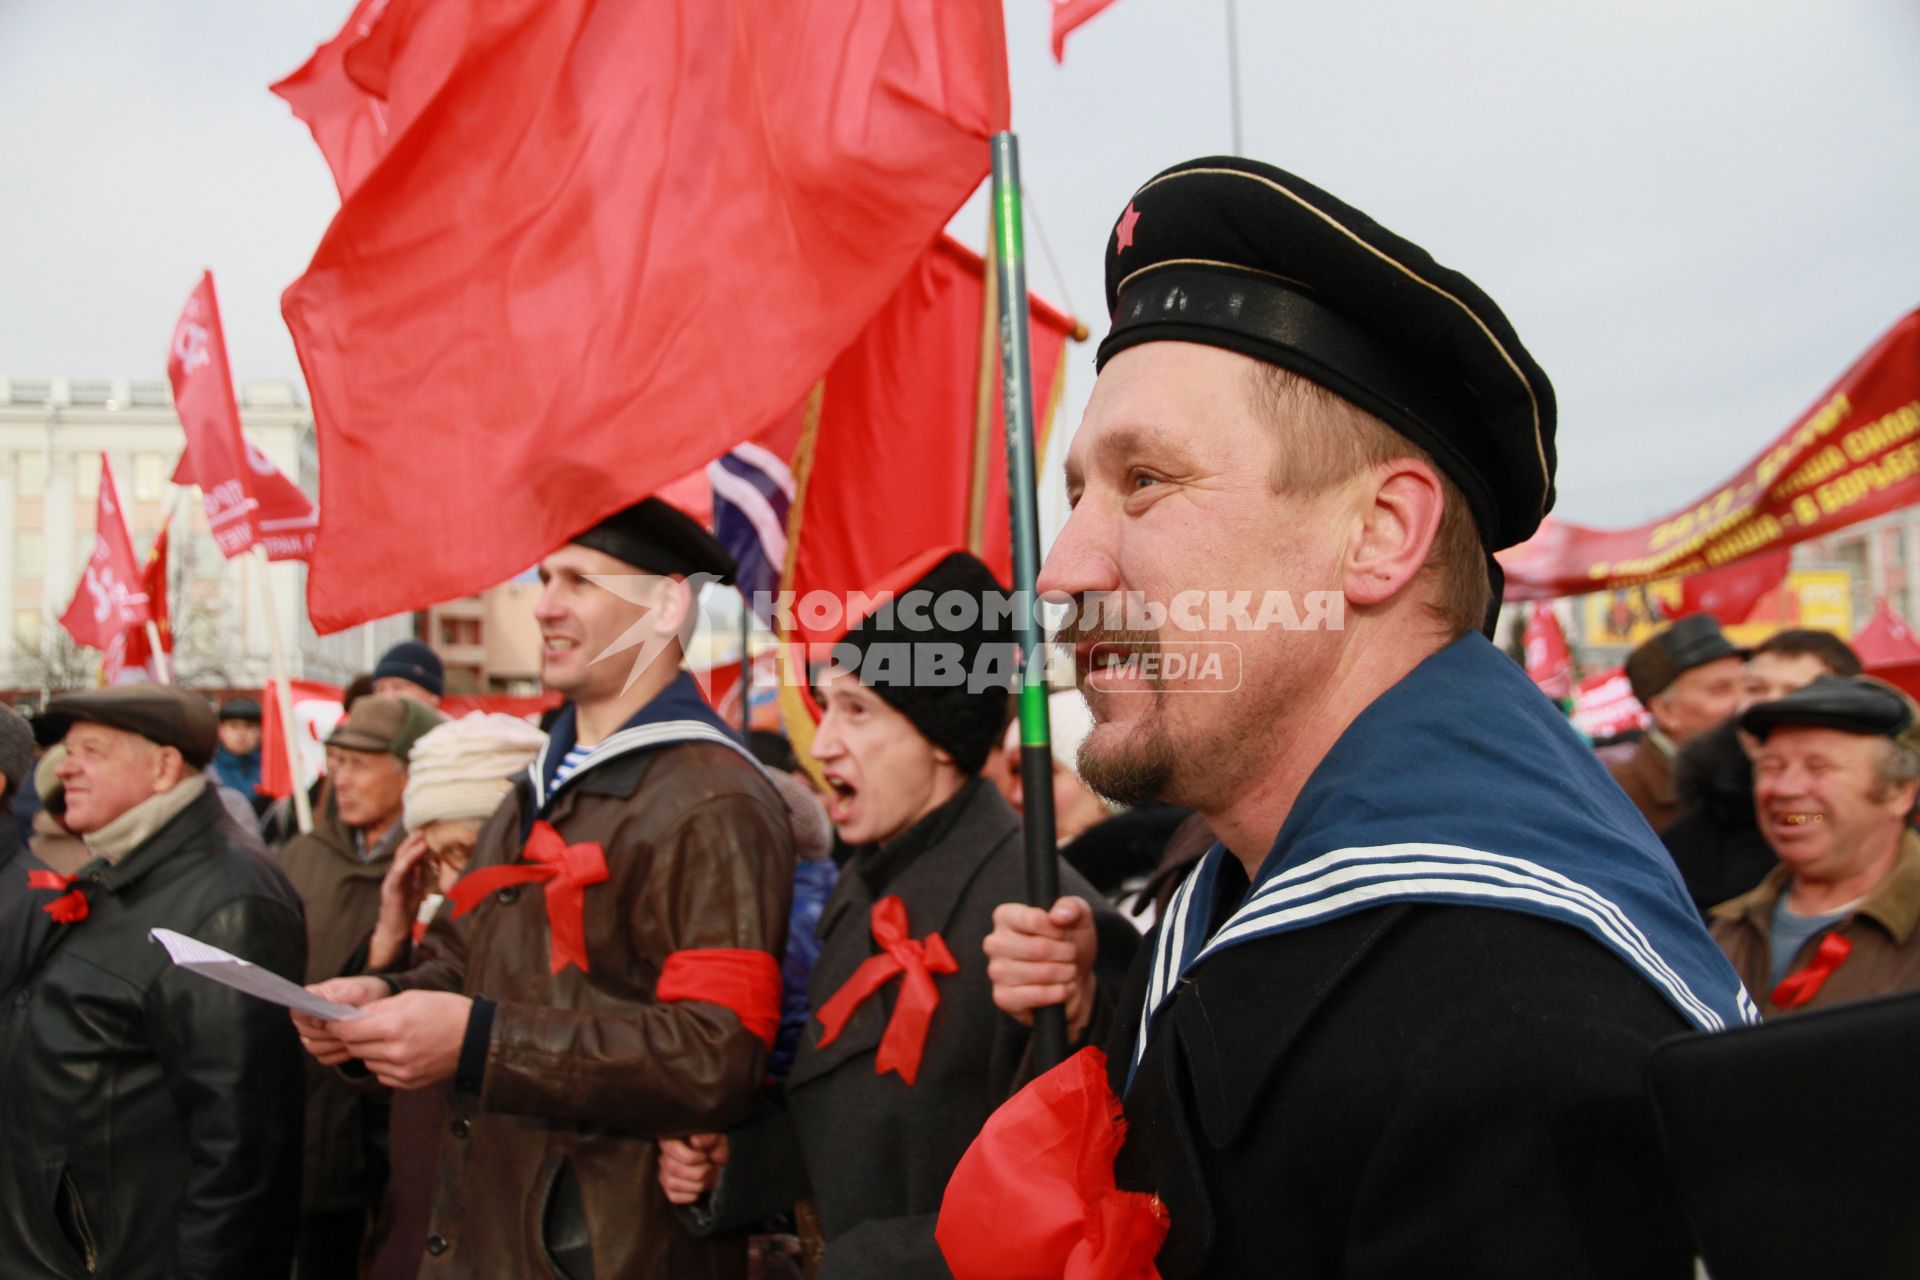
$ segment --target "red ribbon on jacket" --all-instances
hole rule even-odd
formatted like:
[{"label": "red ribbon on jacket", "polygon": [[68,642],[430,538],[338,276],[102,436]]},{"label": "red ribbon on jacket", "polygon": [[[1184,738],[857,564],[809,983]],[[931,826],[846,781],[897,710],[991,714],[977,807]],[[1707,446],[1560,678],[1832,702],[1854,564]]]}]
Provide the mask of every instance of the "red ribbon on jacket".
[{"label": "red ribbon on jacket", "polygon": [[935,1236],[955,1280],[1159,1280],[1154,1260],[1171,1224],[1166,1209],[1157,1196],[1117,1189],[1112,1166],[1126,1135],[1120,1103],[1110,1088],[1104,1055],[1089,1047],[1033,1081],[991,1115],[948,1179]]},{"label": "red ribbon on jacket", "polygon": [[818,1042],[822,1048],[833,1042],[860,1004],[896,975],[905,975],[892,1013],[875,1056],[876,1075],[895,1070],[910,1087],[916,1080],[932,1015],[940,1001],[932,975],[957,973],[959,966],[937,932],[917,941],[909,937],[906,907],[899,897],[891,894],[874,903],[870,915],[872,936],[883,951],[863,962],[841,988],[816,1013],[825,1031]]},{"label": "red ribbon on jacket", "polygon": [[744,1026],[771,1050],[779,1028],[782,985],[779,961],[771,953],[750,949],[706,948],[674,952],[667,958],[655,987],[655,1000],[664,1003],[693,1001],[717,1004],[733,1012]]},{"label": "red ribbon on jacket", "polygon": [[551,972],[558,973],[571,963],[589,972],[584,925],[584,892],[586,887],[606,881],[609,873],[600,843],[568,844],[550,823],[535,821],[521,856],[530,861],[480,868],[460,878],[447,895],[455,905],[452,915],[457,918],[501,888],[545,882],[545,899],[551,938]]},{"label": "red ribbon on jacket", "polygon": [[64,891],[61,896],[43,904],[41,909],[58,924],[71,924],[84,920],[89,914],[89,902],[82,891],[72,887],[78,877],[64,876],[50,870],[27,870],[29,889]]},{"label": "red ribbon on jacket", "polygon": [[1810,1002],[1819,992],[1830,975],[1848,959],[1853,949],[1850,939],[1832,932],[1822,938],[1811,960],[1803,968],[1787,975],[1776,985],[1771,994],[1771,1001],[1780,1009],[1795,1008]]}]

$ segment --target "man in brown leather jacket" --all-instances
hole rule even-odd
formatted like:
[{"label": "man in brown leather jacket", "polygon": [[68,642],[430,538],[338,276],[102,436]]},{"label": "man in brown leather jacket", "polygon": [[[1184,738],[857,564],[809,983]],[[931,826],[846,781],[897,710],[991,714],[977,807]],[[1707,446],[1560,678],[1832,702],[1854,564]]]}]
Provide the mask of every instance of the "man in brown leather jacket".
[{"label": "man in brown leather jacket", "polygon": [[695,1241],[675,1221],[654,1177],[658,1137],[726,1128],[749,1109],[779,1017],[779,966],[792,881],[792,843],[785,807],[758,767],[680,669],[681,637],[694,609],[693,578],[731,578],[732,561],[702,528],[667,504],[651,498],[588,529],[541,561],[544,682],[570,697],[545,750],[481,834],[470,869],[429,932],[424,963],[394,979],[340,978],[314,988],[327,998],[364,1007],[357,1020],[301,1024],[303,1040],[323,1063],[357,1057],[385,1083],[407,1089],[453,1078],[452,1118],[442,1148],[422,1276],[725,1277],[745,1274],[744,1240]]},{"label": "man in brown leather jacket", "polygon": [[1624,664],[1635,696],[1647,708],[1653,723],[1646,736],[1630,748],[1602,750],[1601,761],[1658,834],[1683,812],[1673,782],[1673,753],[1693,738],[1717,726],[1733,713],[1739,700],[1745,654],[1727,641],[1713,616],[1698,613],[1679,620],[1635,649]]}]

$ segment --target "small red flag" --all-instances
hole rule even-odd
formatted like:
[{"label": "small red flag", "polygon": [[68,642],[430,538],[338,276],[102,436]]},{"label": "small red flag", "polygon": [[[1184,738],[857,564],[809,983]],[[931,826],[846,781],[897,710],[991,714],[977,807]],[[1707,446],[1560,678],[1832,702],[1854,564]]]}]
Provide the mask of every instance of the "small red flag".
[{"label": "small red flag", "polygon": [[1111,5],[1115,0],[1053,0],[1051,19],[1051,46],[1056,62],[1064,62],[1064,46],[1066,38],[1071,32]]},{"label": "small red flag", "polygon": [[[351,186],[307,271],[282,297],[313,399],[325,500],[309,585],[309,614],[322,633],[481,588],[515,574],[583,527],[707,463],[791,411],[879,307],[989,169],[989,137],[1009,120],[1004,37],[999,0],[882,0],[857,6],[792,4],[784,0],[633,0],[617,5],[578,0],[396,0],[340,53],[340,74],[386,110],[384,150]],[[329,158],[351,181],[358,165],[345,153]]]},{"label": "small red flag", "polygon": [[1549,698],[1564,699],[1571,696],[1572,663],[1570,650],[1557,616],[1547,607],[1538,604],[1531,609],[1523,636],[1527,674]]},{"label": "small red flag", "polygon": [[[141,588],[147,596],[150,618],[159,637],[163,656],[173,653],[167,586],[169,530],[164,524],[154,539],[142,573]],[[108,684],[131,680],[157,680],[161,678],[146,626],[128,629],[108,650],[103,666]]]},{"label": "small red flag", "polygon": [[176,409],[188,441],[172,480],[177,484],[197,484],[202,491],[205,513],[218,548],[229,559],[263,543],[271,560],[309,558],[319,518],[312,500],[243,437],[211,273],[207,272],[193,291],[177,323],[169,349],[168,370]]},{"label": "small red flag", "polygon": [[102,453],[94,548],[72,601],[60,621],[79,645],[105,650],[128,630],[142,627],[149,618],[150,608],[117,494],[108,457]]}]

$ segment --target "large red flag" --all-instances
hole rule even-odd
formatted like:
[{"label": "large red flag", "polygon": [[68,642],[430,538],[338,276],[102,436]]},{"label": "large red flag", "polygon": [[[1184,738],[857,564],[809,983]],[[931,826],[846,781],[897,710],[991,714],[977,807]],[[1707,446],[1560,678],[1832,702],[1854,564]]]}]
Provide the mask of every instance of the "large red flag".
[{"label": "large red flag", "polygon": [[319,46],[305,65],[270,88],[308,126],[331,171],[342,199],[346,198],[384,152],[389,134],[387,104],[354,81],[346,64],[346,54],[367,38],[387,8],[390,0],[360,0],[337,36]]},{"label": "large red flag", "polygon": [[156,661],[148,630],[144,625],[128,629],[109,647],[103,665],[107,683],[112,684],[128,680],[159,680],[166,677],[162,669],[166,656],[174,652],[167,587],[169,530],[164,524],[156,535],[141,575],[141,589],[146,594],[150,619],[159,638],[161,658]]},{"label": "large red flag", "polygon": [[1791,548],[1781,548],[1734,562],[1724,567],[1689,576],[1681,581],[1681,599],[1674,612],[1677,617],[1696,613],[1709,613],[1724,625],[1736,625],[1747,621],[1760,600],[1779,587],[1790,569]]},{"label": "large red flag", "polygon": [[1111,5],[1115,0],[1053,0],[1051,16],[1051,46],[1056,62],[1064,62],[1064,46],[1066,38],[1071,32]]},{"label": "large red flag", "polygon": [[80,645],[105,650],[126,631],[143,626],[150,616],[149,603],[141,584],[141,574],[119,502],[108,457],[102,453],[94,547],[73,598],[60,622]]},{"label": "large red flag", "polygon": [[1920,311],[1913,311],[1896,323],[1797,420],[1716,490],[1661,520],[1627,529],[1596,529],[1547,518],[1528,541],[1497,554],[1506,577],[1505,600],[1520,600],[1579,594],[1699,573],[1794,544],[1920,501]]},{"label": "large red flag", "polygon": [[173,477],[176,484],[196,484],[201,488],[205,513],[217,546],[228,559],[264,544],[270,560],[305,559],[311,554],[318,518],[312,501],[265,456],[243,438],[211,273],[207,271],[194,289],[177,323],[169,348],[168,369],[176,410],[188,440]]},{"label": "large red flag", "polygon": [[580,528],[708,462],[789,412],[882,303],[988,169],[988,138],[1008,122],[1004,41],[998,0],[884,0],[852,7],[765,0],[630,0],[622,5],[581,0],[395,0],[341,56],[341,74],[386,108],[385,150],[348,193],[306,273],[282,298],[314,401],[325,503],[309,584],[309,614],[321,632],[479,589],[517,572]]}]

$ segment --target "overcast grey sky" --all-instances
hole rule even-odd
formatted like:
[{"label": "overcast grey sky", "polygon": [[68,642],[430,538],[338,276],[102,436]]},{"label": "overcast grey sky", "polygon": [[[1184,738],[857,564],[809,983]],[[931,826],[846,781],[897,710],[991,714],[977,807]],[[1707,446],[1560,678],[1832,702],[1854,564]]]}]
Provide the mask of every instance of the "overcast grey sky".
[{"label": "overcast grey sky", "polygon": [[[1881,332],[1920,300],[1920,7],[1907,0],[1611,0],[1579,6],[1495,0],[1310,3],[1305,0],[1239,0],[1245,152],[1298,172],[1469,274],[1503,306],[1560,395],[1561,516],[1603,526],[1649,519],[1707,489],[1798,414]],[[202,266],[215,269],[237,377],[299,377],[277,296],[302,270],[337,201],[308,134],[265,89],[343,22],[350,0],[0,0],[0,149],[9,179],[0,202],[0,373],[162,377],[166,334]],[[1231,149],[1224,0],[1120,0],[1074,36],[1062,67],[1047,52],[1045,0],[1006,0],[1011,74],[1030,205],[1066,273],[1063,289],[1029,230],[1030,283],[1104,332],[1100,261],[1109,228],[1134,187],[1168,163]],[[1092,381],[1091,343],[1075,352],[1061,426],[1074,426]],[[984,204],[977,199],[955,219],[956,232],[976,246],[984,240]]]}]

